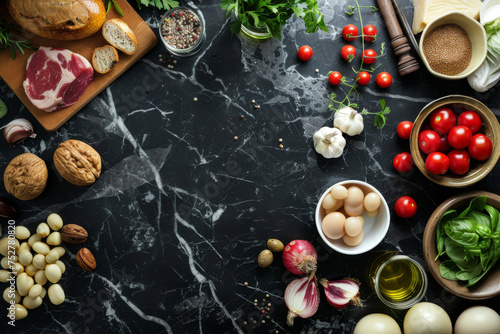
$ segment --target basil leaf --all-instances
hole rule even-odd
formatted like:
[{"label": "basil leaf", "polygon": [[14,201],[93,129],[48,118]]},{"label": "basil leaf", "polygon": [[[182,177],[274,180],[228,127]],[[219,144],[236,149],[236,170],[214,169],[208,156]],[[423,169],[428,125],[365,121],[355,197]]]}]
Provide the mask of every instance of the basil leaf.
[{"label": "basil leaf", "polygon": [[473,246],[477,244],[479,240],[479,235],[475,231],[476,224],[475,221],[469,218],[455,218],[445,223],[444,228],[447,235],[453,240],[465,246]]},{"label": "basil leaf", "polygon": [[451,260],[447,260],[447,261],[442,262],[439,267],[441,276],[446,279],[456,281],[458,280],[456,276],[456,275],[460,270],[456,264],[452,261]]},{"label": "basil leaf", "polygon": [[472,279],[481,274],[483,269],[480,264],[477,266],[472,269],[474,270],[468,271],[460,271],[456,273],[456,278],[460,280],[466,281],[470,279]]},{"label": "basil leaf", "polygon": [[486,196],[479,196],[473,199],[472,199],[469,205],[459,216],[460,218],[464,217],[468,214],[470,210],[475,209],[479,211],[482,211],[484,208],[486,204],[486,200],[487,200]]},{"label": "basil leaf", "polygon": [[[438,222],[436,233],[437,257],[433,260],[435,261],[442,255],[445,253],[444,246],[444,240],[446,236],[444,229],[444,223],[448,221],[449,220],[456,218],[458,215],[456,211],[457,210],[448,210],[443,214]],[[382,103],[382,99],[380,102]]]},{"label": "basil leaf", "polygon": [[0,99],[0,118],[4,117],[7,113],[8,109],[5,103]]},{"label": "basil leaf", "polygon": [[475,221],[477,225],[482,225],[488,227],[490,230],[491,228],[491,220],[490,216],[481,212],[475,210],[471,210],[468,214],[467,217],[471,218]]},{"label": "basil leaf", "polygon": [[489,205],[485,205],[485,209],[488,213],[490,216],[490,226],[489,226],[492,231],[495,231],[497,227],[500,215],[499,211],[495,208]]},{"label": "basil leaf", "polygon": [[470,259],[465,248],[458,243],[454,241],[449,238],[446,238],[445,243],[446,253],[451,260],[463,270],[471,269],[477,266],[479,262],[478,258]]},{"label": "basil leaf", "polygon": [[492,234],[490,228],[486,227],[488,226],[480,225],[476,225],[476,229],[475,231],[481,238],[486,239],[490,239]]}]

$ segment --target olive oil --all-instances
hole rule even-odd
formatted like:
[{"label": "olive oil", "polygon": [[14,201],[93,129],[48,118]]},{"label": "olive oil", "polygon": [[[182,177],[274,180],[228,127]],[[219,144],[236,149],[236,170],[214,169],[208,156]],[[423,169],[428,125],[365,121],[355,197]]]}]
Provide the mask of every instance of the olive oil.
[{"label": "olive oil", "polygon": [[378,285],[380,292],[387,301],[395,303],[404,302],[410,300],[419,294],[423,287],[423,278],[421,270],[417,266],[416,264],[405,259],[400,259],[386,264],[381,271],[379,278]]}]

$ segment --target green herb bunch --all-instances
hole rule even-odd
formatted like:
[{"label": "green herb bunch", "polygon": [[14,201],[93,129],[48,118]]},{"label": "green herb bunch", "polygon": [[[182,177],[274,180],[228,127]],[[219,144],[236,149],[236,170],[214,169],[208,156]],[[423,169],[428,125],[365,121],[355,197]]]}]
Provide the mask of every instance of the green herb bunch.
[{"label": "green herb bunch", "polygon": [[459,213],[455,210],[447,210],[439,220],[436,232],[437,254],[436,260],[441,256],[446,255],[450,258],[440,264],[440,273],[443,278],[456,281],[465,281],[468,287],[477,283],[497,263],[500,258],[500,212],[495,208],[486,204],[487,196],[480,196],[473,199],[465,210]]},{"label": "green herb bunch", "polygon": [[5,50],[10,49],[14,60],[16,56],[16,49],[20,51],[24,55],[24,48],[31,49],[36,49],[28,44],[31,42],[27,40],[18,41],[20,40],[15,40],[12,36],[11,32],[13,28],[13,26],[9,24],[0,18],[0,50]]},{"label": "green herb bunch", "polygon": [[303,19],[307,33],[314,33],[319,29],[328,32],[324,19],[324,15],[320,13],[316,0],[222,0],[221,4],[221,8],[227,11],[228,16],[233,10],[237,19],[231,23],[231,32],[237,34],[240,30],[242,25],[248,25],[258,27],[266,26],[274,38],[281,39],[281,31],[282,27],[294,14],[299,18]]},{"label": "green herb bunch", "polygon": [[136,0],[137,2],[138,8],[141,9],[141,5],[148,7],[148,6],[152,6],[156,7],[160,9],[169,10],[172,8],[178,7],[179,6],[179,2],[178,1],[170,0]]}]

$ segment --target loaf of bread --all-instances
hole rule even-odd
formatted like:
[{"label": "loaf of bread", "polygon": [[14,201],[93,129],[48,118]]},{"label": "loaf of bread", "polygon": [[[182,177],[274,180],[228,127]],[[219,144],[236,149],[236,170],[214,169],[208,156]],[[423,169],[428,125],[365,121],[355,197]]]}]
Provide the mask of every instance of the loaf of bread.
[{"label": "loaf of bread", "polygon": [[66,40],[73,40],[85,38],[99,31],[106,18],[106,12],[102,0],[8,0],[8,9],[13,19],[23,28],[35,34],[49,39]]},{"label": "loaf of bread", "polygon": [[115,65],[119,60],[119,56],[117,50],[113,46],[107,45],[106,46],[95,48],[93,54],[92,59],[92,63],[94,70],[102,74],[109,72]]},{"label": "loaf of bread", "polygon": [[126,23],[121,20],[117,19],[110,19],[105,22],[102,27],[102,33],[107,42],[117,49],[129,55],[131,55],[135,53],[137,49],[137,40],[133,32]]}]

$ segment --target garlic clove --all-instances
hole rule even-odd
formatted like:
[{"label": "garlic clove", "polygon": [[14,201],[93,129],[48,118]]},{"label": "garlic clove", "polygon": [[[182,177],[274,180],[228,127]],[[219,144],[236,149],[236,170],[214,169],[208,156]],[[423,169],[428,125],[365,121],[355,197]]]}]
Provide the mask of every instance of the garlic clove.
[{"label": "garlic clove", "polygon": [[21,142],[29,137],[34,138],[36,137],[33,127],[32,123],[26,119],[19,118],[14,120],[9,123],[4,127],[3,132],[5,140],[9,143],[11,147],[16,144]]},{"label": "garlic clove", "polygon": [[13,206],[1,199],[0,200],[0,217],[7,219],[13,219],[17,215],[17,211],[16,210]]}]

